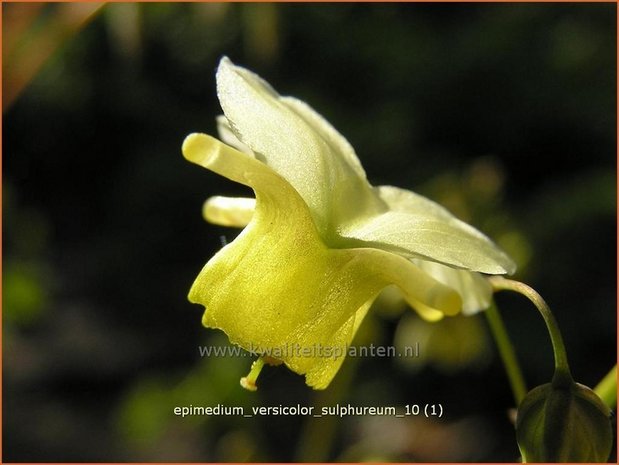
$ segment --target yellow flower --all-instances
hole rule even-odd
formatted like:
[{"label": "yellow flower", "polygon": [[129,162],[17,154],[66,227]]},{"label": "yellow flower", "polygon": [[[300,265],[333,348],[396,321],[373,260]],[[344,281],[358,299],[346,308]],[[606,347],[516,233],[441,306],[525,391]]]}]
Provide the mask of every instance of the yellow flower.
[{"label": "yellow flower", "polygon": [[[490,287],[478,272],[493,274],[512,273],[516,265],[483,234],[457,219],[439,205],[415,193],[390,186],[372,187],[352,147],[333,127],[303,101],[281,96],[258,76],[223,57],[217,71],[218,96],[225,115],[218,120],[221,141],[204,134],[190,134],[184,141],[182,151],[188,160],[253,189],[256,200],[216,197],[207,200],[203,211],[209,222],[245,228],[234,241],[223,248],[205,265],[190,290],[189,301],[206,306],[202,324],[225,331],[231,342],[251,351],[285,363],[293,371],[305,375],[307,384],[316,389],[326,388],[338,370],[357,329],[376,295],[387,285],[396,284],[408,302],[425,320],[436,320],[462,311],[471,313],[489,305]],[[252,377],[244,382],[254,388]]]}]

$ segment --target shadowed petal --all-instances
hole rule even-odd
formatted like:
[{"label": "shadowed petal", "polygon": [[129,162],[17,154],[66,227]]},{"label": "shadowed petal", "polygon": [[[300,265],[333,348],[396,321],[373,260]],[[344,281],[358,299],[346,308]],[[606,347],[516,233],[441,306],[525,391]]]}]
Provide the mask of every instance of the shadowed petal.
[{"label": "shadowed petal", "polygon": [[471,315],[476,313],[489,307],[492,300],[492,287],[484,277],[478,273],[465,270],[458,270],[439,263],[426,260],[412,259],[411,261],[424,271],[438,281],[455,290],[459,294],[462,299],[462,313],[465,315]]}]

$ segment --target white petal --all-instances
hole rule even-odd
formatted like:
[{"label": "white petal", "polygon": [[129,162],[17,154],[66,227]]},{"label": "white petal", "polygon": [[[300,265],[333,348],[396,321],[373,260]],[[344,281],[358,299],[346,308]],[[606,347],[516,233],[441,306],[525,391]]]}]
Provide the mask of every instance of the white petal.
[{"label": "white petal", "polygon": [[216,119],[218,133],[222,142],[235,148],[240,151],[254,156],[253,151],[249,147],[239,140],[232,130],[229,123],[227,119],[224,115],[219,115]]},{"label": "white petal", "polygon": [[437,219],[441,219],[451,221],[456,219],[448,210],[439,204],[423,196],[408,190],[392,186],[379,186],[374,188],[378,195],[387,205],[389,210],[393,211],[433,217]]},{"label": "white petal", "polygon": [[338,231],[342,237],[357,242],[358,246],[380,247],[411,258],[420,258],[445,264],[456,268],[492,274],[514,273],[515,263],[489,239],[479,231],[456,218],[441,206],[423,197],[408,191],[391,187],[382,187],[377,189],[381,197],[393,210],[369,217],[345,226]]},{"label": "white petal", "polygon": [[250,148],[258,159],[266,163],[293,186],[306,202],[318,229],[324,239],[328,241],[337,224],[359,214],[376,213],[383,203],[379,201],[366,179],[352,148],[331,126],[306,105],[295,100],[280,97],[271,86],[254,73],[232,64],[227,58],[222,58],[217,73],[217,84],[219,100],[232,130],[240,140]]},{"label": "white petal", "polygon": [[325,119],[306,103],[293,97],[279,97],[282,101],[304,119],[306,123],[324,139],[328,144],[333,153],[338,153],[357,174],[361,179],[366,179],[366,174],[353,148],[347,140]]},{"label": "white petal", "polygon": [[361,241],[355,245],[380,248],[412,258],[421,258],[439,262],[458,268],[492,274],[501,274],[513,272],[513,262],[488,239],[480,233],[464,223],[453,224],[437,219],[398,212],[388,212],[348,226],[339,233],[348,240]]}]

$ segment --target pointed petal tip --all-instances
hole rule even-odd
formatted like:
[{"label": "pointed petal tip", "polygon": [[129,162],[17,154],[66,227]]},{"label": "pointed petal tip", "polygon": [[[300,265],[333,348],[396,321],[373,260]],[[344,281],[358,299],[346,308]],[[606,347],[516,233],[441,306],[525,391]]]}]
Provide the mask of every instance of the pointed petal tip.
[{"label": "pointed petal tip", "polygon": [[216,79],[218,82],[220,78],[222,74],[223,73],[233,71],[236,67],[232,61],[225,55],[220,59],[220,60],[217,66],[216,73]]},{"label": "pointed petal tip", "polygon": [[228,57],[224,55],[220,60],[216,72],[216,79],[218,83],[223,75],[227,73],[234,73],[240,68],[234,64]]},{"label": "pointed petal tip", "polygon": [[225,66],[234,66],[233,62],[231,61],[227,55],[223,55],[219,62],[218,67]]},{"label": "pointed petal tip", "polygon": [[505,253],[501,251],[503,256],[501,258],[501,262],[497,264],[496,268],[493,272],[488,274],[503,275],[512,275],[516,272],[517,268],[517,264]]},{"label": "pointed petal tip", "polygon": [[516,272],[518,267],[516,263],[507,252],[506,252],[489,238],[488,240],[492,246],[492,260],[491,264],[486,264],[479,267],[481,269],[471,270],[490,275],[512,275]]}]

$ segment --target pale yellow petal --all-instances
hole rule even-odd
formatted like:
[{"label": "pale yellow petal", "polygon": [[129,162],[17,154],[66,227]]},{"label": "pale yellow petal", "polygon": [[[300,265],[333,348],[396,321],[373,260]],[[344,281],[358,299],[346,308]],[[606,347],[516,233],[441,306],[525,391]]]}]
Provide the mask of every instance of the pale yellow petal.
[{"label": "pale yellow petal", "polygon": [[386,286],[394,284],[400,289],[408,303],[430,322],[460,312],[471,313],[487,306],[490,298],[489,285],[477,272],[494,273],[512,272],[516,265],[481,232],[464,223],[437,204],[412,192],[390,187],[371,188],[352,146],[328,122],[302,101],[280,95],[263,79],[223,58],[217,72],[218,95],[225,115],[217,120],[223,142],[203,134],[190,134],[183,144],[183,155],[190,161],[255,190],[255,199],[213,197],[204,204],[204,217],[219,225],[245,227],[233,242],[222,248],[203,268],[189,292],[190,301],[204,305],[203,325],[224,330],[231,342],[262,355],[281,360],[295,372],[305,375],[307,384],[317,389],[326,388],[342,363],[349,346],[374,297]]},{"label": "pale yellow petal", "polygon": [[239,139],[253,151],[256,157],[272,168],[292,185],[301,196],[309,208],[319,233],[328,243],[338,224],[356,215],[373,213],[384,207],[371,188],[350,145],[339,134],[311,109],[295,100],[283,98],[267,83],[254,73],[233,64],[225,57],[220,63],[217,73],[217,85],[219,99],[231,129]]},{"label": "pale yellow petal", "polygon": [[339,232],[340,236],[351,241],[350,244],[380,248],[411,258],[419,258],[437,262],[462,269],[492,274],[514,273],[515,263],[486,236],[471,226],[454,217],[444,208],[428,199],[409,191],[392,187],[384,186],[377,189],[381,197],[389,206],[390,210],[384,213],[362,218],[341,227]]},{"label": "pale yellow petal", "polygon": [[347,140],[325,119],[306,103],[293,97],[286,96],[279,99],[302,118],[329,146],[332,153],[337,153],[350,168],[355,171],[359,178],[366,180],[366,174],[353,148]]},{"label": "pale yellow petal", "polygon": [[251,198],[235,198],[219,196],[214,196],[206,200],[203,206],[203,216],[208,222],[222,226],[237,227],[245,227],[250,221],[253,215],[255,208],[255,199]]},{"label": "pale yellow petal", "polygon": [[458,293],[450,287],[445,285],[420,269],[420,268],[408,260],[396,254],[373,248],[356,249],[359,259],[363,261],[367,270],[371,270],[375,275],[377,279],[383,279],[384,287],[389,284],[395,284],[402,293],[406,301],[425,319],[429,321],[438,321],[445,315],[454,315],[460,312],[462,308],[462,301]]},{"label": "pale yellow petal", "polygon": [[189,136],[182,149],[188,159],[229,178],[250,186],[256,192],[256,209],[249,224],[234,241],[223,248],[206,264],[190,290],[189,300],[205,306],[203,325],[224,330],[232,342],[252,351],[280,359],[295,372],[306,375],[307,383],[316,388],[326,388],[341,364],[355,332],[369,305],[381,289],[390,284],[398,285],[408,301],[426,318],[433,319],[460,311],[460,298],[454,291],[434,280],[406,259],[382,250],[365,249],[330,249],[322,242],[306,204],[293,187],[284,179],[264,164],[212,138],[200,134]]},{"label": "pale yellow petal", "polygon": [[[307,384],[315,389],[322,389],[326,388],[337,373],[347,354],[349,348],[359,327],[372,304],[373,298],[363,305],[355,312],[349,318],[338,330],[333,333],[330,345],[333,349],[331,355],[323,350],[322,356],[332,355],[333,360],[326,363],[316,363],[308,369],[305,375]],[[292,368],[295,364],[294,360],[288,365]]]},{"label": "pale yellow petal", "polygon": [[489,307],[492,301],[492,288],[485,277],[476,272],[455,269],[451,267],[435,262],[425,260],[414,259],[410,260],[422,270],[438,281],[455,290],[461,296],[462,302],[462,313],[465,315],[471,315],[476,313]]}]

